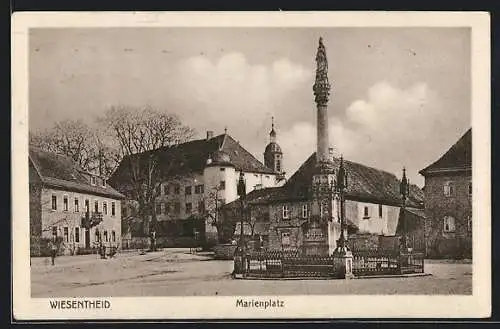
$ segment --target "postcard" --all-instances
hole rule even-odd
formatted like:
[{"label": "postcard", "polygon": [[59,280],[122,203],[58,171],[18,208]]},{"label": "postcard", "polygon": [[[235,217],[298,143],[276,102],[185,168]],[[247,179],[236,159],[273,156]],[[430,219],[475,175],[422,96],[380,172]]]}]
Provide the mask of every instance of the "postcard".
[{"label": "postcard", "polygon": [[490,43],[489,14],[481,12],[42,12],[14,14],[12,22],[12,169],[13,212],[12,221],[13,317],[18,320],[117,319],[242,319],[485,318],[491,315]]}]

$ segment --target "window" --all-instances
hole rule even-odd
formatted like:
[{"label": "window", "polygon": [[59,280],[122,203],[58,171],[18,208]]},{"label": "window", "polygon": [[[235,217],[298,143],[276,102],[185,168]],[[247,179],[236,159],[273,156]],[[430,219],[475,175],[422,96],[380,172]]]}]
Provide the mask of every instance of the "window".
[{"label": "window", "polygon": [[469,182],[468,187],[468,192],[469,196],[472,196],[473,191],[472,182]]},{"label": "window", "polygon": [[123,217],[127,217],[127,209],[125,206],[122,210],[122,213]]},{"label": "window", "polygon": [[63,196],[63,211],[68,211],[68,198],[67,196]]},{"label": "window", "polygon": [[290,234],[288,232],[284,232],[281,234],[282,246],[289,246],[290,244]]},{"label": "window", "polygon": [[168,186],[167,184],[163,186],[163,189],[164,195],[168,195],[169,193],[169,184]]},{"label": "window", "polygon": [[446,182],[444,185],[444,195],[448,197],[453,196],[454,192],[454,186],[452,182]]},{"label": "window", "polygon": [[198,194],[203,194],[204,192],[204,185],[198,185],[196,186],[195,187],[195,193]]},{"label": "window", "polygon": [[265,175],[265,178],[268,179],[271,177],[269,175]]},{"label": "window", "polygon": [[225,181],[223,180],[221,181],[220,182],[219,186],[220,190],[224,190],[225,188]]},{"label": "window", "polygon": [[220,171],[223,172],[225,171],[225,168],[220,168]]},{"label": "window", "polygon": [[278,160],[276,162],[276,171],[279,172],[281,171],[281,162],[282,161]]},{"label": "window", "polygon": [[174,189],[174,193],[176,194],[180,194],[180,186],[179,185],[175,185]]},{"label": "window", "polygon": [[111,215],[114,216],[115,216],[115,202],[112,202],[111,205]]},{"label": "window", "polygon": [[105,201],[103,201],[103,207],[102,205],[103,209],[103,214],[106,215],[107,215],[107,202]]},{"label": "window", "polygon": [[80,231],[79,227],[75,227],[75,233],[74,231],[75,237],[75,242],[78,243],[80,242]]},{"label": "window", "polygon": [[192,191],[191,186],[186,186],[185,189],[185,194],[187,195],[191,195],[192,193]]},{"label": "window", "polygon": [[287,205],[283,205],[282,208],[282,218],[284,219],[288,219],[289,217],[289,206]]},{"label": "window", "polygon": [[453,217],[449,216],[445,216],[443,220],[444,224],[443,231],[447,233],[450,233],[455,232],[455,220]]},{"label": "window", "polygon": [[99,212],[99,205],[97,199],[94,203],[94,212],[97,213]]},{"label": "window", "polygon": [[74,208],[75,212],[79,212],[79,200],[80,199],[76,198],[74,200]]},{"label": "window", "polygon": [[95,176],[91,176],[91,183],[92,185],[96,185],[96,177]]},{"label": "window", "polygon": [[303,205],[302,206],[302,218],[307,218],[308,216],[308,206],[309,205],[305,204]]},{"label": "window", "polygon": [[205,206],[203,201],[199,201],[198,204],[198,213],[200,213],[200,214],[204,212],[205,210]]},{"label": "window", "polygon": [[98,242],[100,241],[100,233],[98,229],[96,227],[95,234],[95,241]]},{"label": "window", "polygon": [[57,197],[54,195],[52,195],[52,210],[57,210]]},{"label": "window", "polygon": [[157,214],[161,214],[162,212],[162,210],[161,203],[157,203],[156,206],[156,212]]},{"label": "window", "polygon": [[383,207],[380,203],[378,206],[379,217],[382,218],[383,216]]},{"label": "window", "polygon": [[186,213],[189,214],[192,212],[192,203],[186,203],[185,205],[186,209]]},{"label": "window", "polygon": [[56,226],[53,226],[52,229],[52,235],[54,238],[57,237],[58,233],[58,230]]},{"label": "window", "polygon": [[112,242],[116,242],[116,234],[114,230],[113,230],[111,235],[112,239]]},{"label": "window", "polygon": [[90,212],[89,200],[85,200],[85,210],[87,213]]},{"label": "window", "polygon": [[108,232],[106,231],[104,231],[104,242],[108,242]]},{"label": "window", "polygon": [[106,180],[104,179],[102,179],[102,187],[106,187]]},{"label": "window", "polygon": [[369,216],[369,209],[366,205],[364,208],[364,218],[368,218]]},{"label": "window", "polygon": [[69,231],[68,227],[64,227],[63,230],[64,241],[67,242],[69,242]]},{"label": "window", "polygon": [[179,213],[180,215],[180,203],[176,202],[174,205],[174,213],[178,215]]}]

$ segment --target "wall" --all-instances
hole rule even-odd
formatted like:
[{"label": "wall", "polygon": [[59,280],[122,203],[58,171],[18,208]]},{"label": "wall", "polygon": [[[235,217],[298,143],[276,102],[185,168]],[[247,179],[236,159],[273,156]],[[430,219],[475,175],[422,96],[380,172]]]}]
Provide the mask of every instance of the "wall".
[{"label": "wall", "polygon": [[[396,228],[399,216],[399,207],[384,205],[382,205],[382,217],[379,216],[379,204],[349,200],[346,200],[346,218],[353,222],[359,229],[361,233],[368,233],[386,235],[394,235],[396,231]],[[368,206],[368,217],[364,217],[364,208]]]},{"label": "wall", "polygon": [[42,211],[41,206],[41,194],[42,188],[40,184],[31,184],[30,182],[29,187],[29,201],[30,206],[29,208],[30,216],[29,220],[30,224],[30,255],[35,256],[41,256],[40,241],[42,230],[42,220],[41,215]]},{"label": "wall", "polygon": [[[104,232],[108,231],[108,242],[112,244],[120,245],[121,235],[121,202],[110,198],[74,192],[65,191],[48,188],[43,188],[41,194],[41,206],[42,230],[41,234],[43,238],[52,238],[52,227],[57,226],[57,235],[64,237],[64,227],[68,227],[68,239],[63,241],[63,254],[69,254],[79,248],[93,247],[96,237],[96,229],[98,229],[104,242]],[[85,214],[85,200],[89,199],[90,205],[90,211],[94,212],[94,202],[98,200],[99,208],[99,212],[103,212],[103,201],[107,202],[107,215],[103,213],[103,221],[98,225],[90,229],[90,245],[85,247],[85,230],[81,226],[81,219]],[[57,210],[52,210],[52,195],[57,196]],[[64,211],[63,196],[68,196],[68,210]],[[75,212],[75,198],[79,199],[79,211]],[[79,242],[76,242],[75,228],[79,228]],[[111,215],[112,202],[115,204],[115,216]],[[115,241],[112,241],[112,231],[115,231]]]},{"label": "wall", "polygon": [[[470,258],[472,255],[472,233],[469,228],[469,215],[472,219],[472,202],[468,187],[471,181],[471,174],[463,174],[432,176],[425,177],[425,186],[424,190],[425,200],[425,211],[427,216],[425,232],[427,243],[427,254],[429,257],[442,258]],[[444,232],[444,216],[452,216],[455,220],[456,231],[452,233]],[[444,185],[448,180],[454,183],[455,193],[451,196],[444,196]]]}]

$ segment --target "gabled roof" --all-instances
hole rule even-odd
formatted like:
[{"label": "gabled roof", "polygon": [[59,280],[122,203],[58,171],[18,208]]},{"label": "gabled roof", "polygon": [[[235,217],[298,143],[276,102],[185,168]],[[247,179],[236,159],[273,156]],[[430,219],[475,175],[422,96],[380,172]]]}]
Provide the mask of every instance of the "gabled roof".
[{"label": "gabled roof", "polygon": [[[393,174],[354,162],[344,160],[344,164],[348,175],[348,185],[346,199],[389,205],[399,206],[402,201],[400,194],[400,182],[397,177]],[[307,200],[316,166],[316,155],[314,152],[290,178],[282,187],[267,188],[250,192],[246,197],[247,201],[251,203],[264,203],[286,201],[292,201]],[[423,191],[415,185],[410,185],[410,195],[407,201],[407,205],[411,207],[422,208],[423,198]],[[334,165],[337,169],[341,159],[333,158]],[[234,201],[227,206],[237,206],[238,202]]]},{"label": "gabled roof", "polygon": [[68,157],[54,153],[44,151],[34,147],[29,147],[29,160],[39,177],[40,181],[46,186],[63,190],[79,192],[84,193],[104,196],[116,199],[121,199],[125,197],[108,185],[105,187],[98,185],[91,185],[86,172],[76,164],[73,160]]},{"label": "gabled roof", "polygon": [[424,176],[431,174],[455,171],[464,171],[471,170],[472,164],[472,133],[470,128],[445,154],[436,161],[427,167],[418,172]]},{"label": "gabled roof", "polygon": [[[231,164],[238,170],[242,170],[248,172],[274,174],[273,170],[267,167],[258,160],[228,134],[222,134],[209,139],[205,139],[195,140],[173,146],[160,148],[156,150],[133,155],[131,156],[147,159],[148,156],[157,156],[160,164],[160,170],[165,177],[186,174],[193,172],[202,172],[207,164],[207,159],[219,152],[223,152],[229,156]],[[117,169],[113,174],[109,181],[115,186],[119,186],[121,182],[127,182],[126,178],[128,163],[128,157],[125,157],[122,161]],[[173,159],[176,164],[171,164]]]}]

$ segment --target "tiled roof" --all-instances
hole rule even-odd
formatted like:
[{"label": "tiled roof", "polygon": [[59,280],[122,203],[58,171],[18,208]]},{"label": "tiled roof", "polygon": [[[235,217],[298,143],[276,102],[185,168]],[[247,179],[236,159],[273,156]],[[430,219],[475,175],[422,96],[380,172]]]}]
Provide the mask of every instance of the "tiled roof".
[{"label": "tiled roof", "polygon": [[433,163],[419,172],[424,176],[434,173],[443,172],[453,170],[470,170],[472,166],[472,133],[470,128],[443,156]]},{"label": "tiled roof", "polygon": [[125,197],[121,194],[108,185],[104,187],[97,185],[91,185],[84,171],[71,159],[65,156],[49,152],[44,151],[34,147],[30,147],[29,152],[29,160],[35,169],[44,185],[64,190],[73,191],[97,195],[107,196],[111,198],[120,199]]},{"label": "tiled roof", "polygon": [[[272,174],[275,173],[271,169],[267,167],[258,160],[229,135],[222,134],[209,139],[196,140],[169,147],[165,147],[152,151],[142,153],[134,156],[139,156],[145,158],[151,155],[158,156],[163,176],[181,175],[193,172],[202,172],[207,163],[207,159],[212,156],[221,151],[228,155],[230,159],[230,163],[235,166],[236,170],[241,170],[249,172]],[[128,164],[127,157],[120,164],[118,168],[109,180],[114,186],[119,186],[120,182],[127,181],[126,176]],[[175,160],[175,164],[171,163]]]},{"label": "tiled roof", "polygon": [[[348,185],[346,199],[391,205],[397,206],[401,204],[402,200],[399,192],[400,188],[400,182],[397,177],[393,174],[354,162],[343,160],[348,174]],[[307,199],[313,176],[316,165],[316,156],[314,152],[282,187],[267,188],[250,192],[246,197],[247,201],[251,203],[264,203],[284,201],[304,200]],[[410,185],[410,195],[407,202],[408,206],[412,207],[421,208],[423,201],[423,191],[415,185]],[[340,162],[339,158],[334,158],[334,164],[337,168]],[[228,204],[228,206],[237,206],[237,202],[233,202]]]}]

